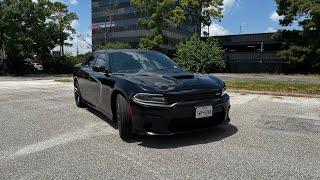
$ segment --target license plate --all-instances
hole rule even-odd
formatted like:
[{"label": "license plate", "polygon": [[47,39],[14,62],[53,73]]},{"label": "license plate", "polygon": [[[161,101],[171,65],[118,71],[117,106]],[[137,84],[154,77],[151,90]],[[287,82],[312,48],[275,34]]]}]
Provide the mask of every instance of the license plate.
[{"label": "license plate", "polygon": [[213,116],[213,110],[212,106],[205,106],[201,107],[197,107],[196,110],[196,117],[197,119],[202,118],[210,117]]}]

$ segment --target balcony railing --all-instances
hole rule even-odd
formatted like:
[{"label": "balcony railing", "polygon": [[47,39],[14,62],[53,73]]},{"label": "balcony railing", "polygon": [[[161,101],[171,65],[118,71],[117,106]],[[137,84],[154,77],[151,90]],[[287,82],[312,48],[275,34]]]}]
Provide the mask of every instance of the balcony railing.
[{"label": "balcony railing", "polygon": [[258,63],[285,63],[285,61],[278,56],[277,53],[278,52],[226,52],[225,56],[226,60],[230,62],[231,63],[239,62]]},{"label": "balcony railing", "polygon": [[223,36],[219,36],[217,37],[219,40],[223,45],[242,44],[258,44],[262,42],[266,43],[264,44],[269,44],[280,43],[273,39],[273,33],[264,33],[262,34],[255,34],[237,35]]}]

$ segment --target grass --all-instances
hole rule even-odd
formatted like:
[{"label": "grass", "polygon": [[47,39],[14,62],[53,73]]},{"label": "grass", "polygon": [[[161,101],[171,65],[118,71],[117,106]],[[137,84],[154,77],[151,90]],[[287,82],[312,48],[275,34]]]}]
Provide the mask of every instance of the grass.
[{"label": "grass", "polygon": [[258,91],[263,91],[279,93],[298,93],[314,95],[320,95],[320,84],[299,83],[291,82],[279,82],[271,81],[251,80],[240,80],[242,81],[228,80],[230,81],[226,81],[228,88],[233,89],[243,90]]},{"label": "grass", "polygon": [[56,81],[54,82],[68,83],[72,82],[74,80],[70,79],[58,79],[53,81]]},{"label": "grass", "polygon": [[[296,93],[301,94],[316,95],[320,95],[320,84],[303,83],[287,82],[266,81],[258,80],[227,80],[226,83],[229,89],[246,90],[253,91],[257,91],[272,92],[272,93],[281,95],[281,93]],[[54,82],[69,83],[73,81],[74,80],[70,79],[58,79]]]}]

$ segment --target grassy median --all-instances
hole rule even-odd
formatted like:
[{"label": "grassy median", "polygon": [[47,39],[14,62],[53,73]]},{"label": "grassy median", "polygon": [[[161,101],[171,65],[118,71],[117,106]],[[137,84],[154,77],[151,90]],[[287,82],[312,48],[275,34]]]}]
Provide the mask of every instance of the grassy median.
[{"label": "grassy median", "polygon": [[[241,90],[258,91],[271,92],[276,94],[279,93],[290,93],[306,94],[311,95],[320,95],[320,84],[305,83],[291,82],[280,82],[274,81],[252,80],[227,80],[226,82],[228,89]],[[57,79],[59,80],[55,80],[55,82],[68,83],[70,83],[74,80],[70,79]]]},{"label": "grassy median", "polygon": [[291,82],[281,82],[271,81],[251,80],[242,80],[238,81],[234,80],[230,80],[226,81],[228,88],[233,89],[243,90],[258,91],[263,91],[279,93],[299,93],[313,95],[320,95],[320,84],[303,83]]}]

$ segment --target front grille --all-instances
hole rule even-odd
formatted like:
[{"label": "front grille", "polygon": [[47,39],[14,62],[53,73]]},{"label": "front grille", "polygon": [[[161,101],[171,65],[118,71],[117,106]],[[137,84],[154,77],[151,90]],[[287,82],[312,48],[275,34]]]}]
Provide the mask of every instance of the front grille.
[{"label": "front grille", "polygon": [[193,119],[195,118],[189,119],[178,119],[172,120],[168,127],[170,132],[182,132],[198,130],[207,128],[220,124],[224,121],[225,116],[225,112],[221,111],[222,112],[216,112],[213,117],[198,119]]},{"label": "front grille", "polygon": [[166,94],[164,95],[166,100],[168,104],[172,104],[178,102],[196,101],[201,100],[206,100],[215,99],[219,97],[220,97],[221,91],[217,90],[213,90],[211,91],[195,93],[190,93],[172,94]]}]

